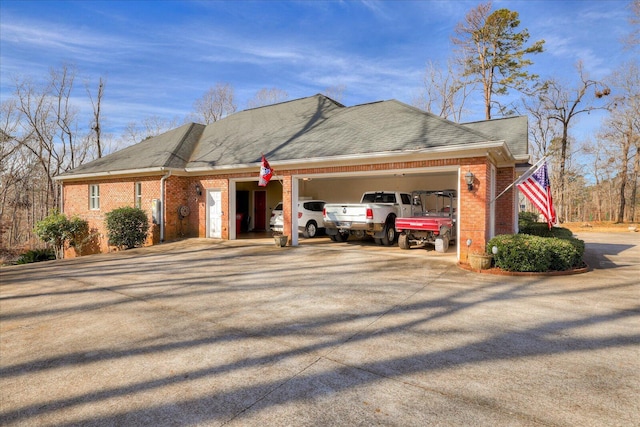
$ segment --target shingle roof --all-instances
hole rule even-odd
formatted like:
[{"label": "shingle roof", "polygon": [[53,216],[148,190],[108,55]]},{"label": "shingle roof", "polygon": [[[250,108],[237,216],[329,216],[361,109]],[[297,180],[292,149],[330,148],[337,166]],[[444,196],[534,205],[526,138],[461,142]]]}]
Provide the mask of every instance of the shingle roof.
[{"label": "shingle roof", "polygon": [[464,123],[461,125],[485,134],[497,140],[504,140],[512,153],[518,158],[526,157],[528,153],[528,120],[527,116],[517,116],[514,117],[495,119],[487,121],[483,121]]},{"label": "shingle roof", "polygon": [[95,173],[152,168],[185,168],[193,149],[204,129],[205,125],[190,123],[179,127],[158,136],[153,137],[80,166],[62,176],[81,174]]},{"label": "shingle roof", "polygon": [[308,158],[320,158],[359,154],[368,154],[433,148],[442,146],[505,140],[514,154],[521,152],[521,146],[526,147],[527,123],[520,118],[471,123],[460,125],[393,100],[346,107],[322,95],[316,95],[282,103],[239,112],[206,126],[194,123],[185,125],[74,169],[62,176],[155,168],[202,169],[257,163],[264,153],[270,161],[301,160]]}]

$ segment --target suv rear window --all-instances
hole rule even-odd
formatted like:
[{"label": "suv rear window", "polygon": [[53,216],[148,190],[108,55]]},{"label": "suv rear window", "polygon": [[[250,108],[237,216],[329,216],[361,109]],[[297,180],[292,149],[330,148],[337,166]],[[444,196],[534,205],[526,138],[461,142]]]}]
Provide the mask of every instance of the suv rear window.
[{"label": "suv rear window", "polygon": [[282,203],[278,203],[274,209],[272,210],[283,210]]},{"label": "suv rear window", "polygon": [[302,204],[304,208],[310,211],[319,212],[323,211],[324,206],[324,202],[306,202]]}]

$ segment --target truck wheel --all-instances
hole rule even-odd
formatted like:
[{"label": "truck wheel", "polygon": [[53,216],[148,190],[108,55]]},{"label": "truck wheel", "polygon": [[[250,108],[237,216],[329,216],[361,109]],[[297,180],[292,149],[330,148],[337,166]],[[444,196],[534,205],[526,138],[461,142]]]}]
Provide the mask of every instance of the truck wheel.
[{"label": "truck wheel", "polygon": [[394,226],[386,223],[384,231],[384,235],[381,240],[383,245],[389,246],[394,244],[396,239],[396,231]]},{"label": "truck wheel", "polygon": [[410,249],[409,237],[407,234],[403,233],[399,235],[398,240],[398,244],[401,249]]},{"label": "truck wheel", "polygon": [[436,245],[435,245],[437,252],[444,253],[446,253],[448,249],[450,240],[450,236],[449,232],[446,232],[440,236],[436,239]]},{"label": "truck wheel", "polygon": [[311,220],[306,225],[303,235],[306,238],[312,238],[316,236],[317,232],[317,225],[315,221]]},{"label": "truck wheel", "polygon": [[335,236],[337,242],[343,242],[347,241],[349,237],[349,233],[348,231],[346,232],[338,231],[338,232]]}]

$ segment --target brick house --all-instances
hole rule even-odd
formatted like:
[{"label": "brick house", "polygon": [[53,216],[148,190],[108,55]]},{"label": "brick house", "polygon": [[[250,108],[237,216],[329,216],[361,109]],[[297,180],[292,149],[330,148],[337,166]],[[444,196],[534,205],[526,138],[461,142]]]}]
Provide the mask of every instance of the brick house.
[{"label": "brick house", "polygon": [[[462,124],[457,124],[393,100],[346,107],[322,95],[309,97],[239,112],[206,126],[195,123],[187,124],[76,168],[57,177],[62,193],[62,212],[87,219],[98,237],[91,252],[105,252],[109,250],[104,225],[104,214],[117,207],[136,206],[146,210],[154,225],[148,245],[187,237],[234,239],[247,230],[269,230],[270,209],[283,200],[285,232],[294,246],[299,244],[297,229],[297,203],[291,203],[302,196],[336,202],[356,202],[364,191],[379,190],[400,191],[458,189],[457,259],[466,260],[466,240],[472,239],[470,250],[481,249],[493,235],[516,232],[517,210],[515,189],[511,189],[493,201],[516,177],[518,165],[528,163],[527,117],[517,117]],[[262,153],[275,171],[274,177],[266,187],[257,186]],[[469,191],[465,178],[470,171],[473,175],[473,188]]]}]

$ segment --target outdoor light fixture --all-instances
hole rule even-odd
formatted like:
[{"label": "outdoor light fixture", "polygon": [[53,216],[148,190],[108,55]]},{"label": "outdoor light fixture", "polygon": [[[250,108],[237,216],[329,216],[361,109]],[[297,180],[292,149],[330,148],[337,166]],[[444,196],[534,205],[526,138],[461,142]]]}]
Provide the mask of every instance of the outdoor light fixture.
[{"label": "outdoor light fixture", "polygon": [[475,178],[473,173],[469,171],[465,174],[465,179],[468,189],[468,191],[472,191],[473,189],[474,178]]},{"label": "outdoor light fixture", "polygon": [[195,190],[197,195],[200,196],[202,195],[202,191],[200,185],[198,184],[195,185]]}]

